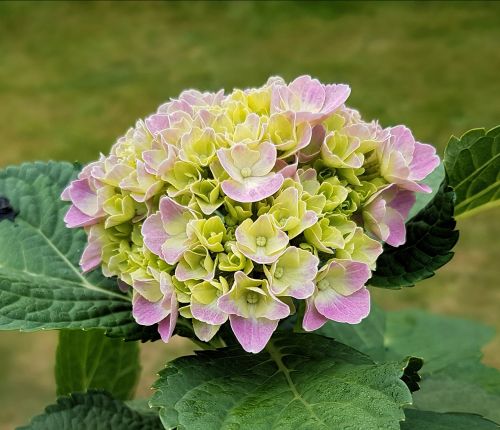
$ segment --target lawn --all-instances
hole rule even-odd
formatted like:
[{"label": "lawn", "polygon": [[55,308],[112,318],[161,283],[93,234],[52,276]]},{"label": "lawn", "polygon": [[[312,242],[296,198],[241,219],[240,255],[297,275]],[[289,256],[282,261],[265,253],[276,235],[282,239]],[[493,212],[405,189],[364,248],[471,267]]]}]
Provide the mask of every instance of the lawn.
[{"label": "lawn", "polygon": [[[349,104],[359,109],[366,118],[378,118],[383,125],[407,124],[421,141],[434,144],[441,154],[451,133],[459,134],[473,127],[491,127],[500,123],[500,2],[426,2],[290,3],[284,2],[172,3],[144,2],[93,2],[4,2],[0,4],[0,115],[1,121],[0,166],[36,159],[78,160],[86,163],[108,148],[135,120],[153,111],[157,105],[188,87],[213,90],[260,85],[272,74],[290,79],[305,72],[328,82],[347,82],[353,87]],[[435,277],[405,291],[374,291],[375,299],[386,308],[417,306],[447,314],[469,316],[500,328],[498,270],[499,209],[459,222],[462,238],[453,261]],[[0,429],[12,429],[55,398],[52,371],[56,339],[55,333],[0,333]],[[155,371],[160,369],[167,358],[181,353],[190,347],[178,339],[174,345],[144,345],[145,368],[139,394],[146,396]],[[499,336],[486,350],[486,363],[500,367]]]}]

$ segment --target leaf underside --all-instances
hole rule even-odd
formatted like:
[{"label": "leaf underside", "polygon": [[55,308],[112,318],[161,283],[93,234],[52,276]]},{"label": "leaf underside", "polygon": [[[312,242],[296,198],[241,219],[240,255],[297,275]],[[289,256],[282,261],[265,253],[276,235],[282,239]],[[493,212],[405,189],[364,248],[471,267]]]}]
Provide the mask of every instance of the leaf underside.
[{"label": "leaf underside", "polygon": [[404,417],[402,407],[411,402],[410,392],[401,379],[407,361],[376,364],[363,354],[332,340],[313,334],[278,335],[272,339],[264,351],[256,355],[244,353],[238,346],[212,351],[198,352],[196,356],[180,358],[169,363],[154,386],[157,390],[150,404],[160,409],[160,416],[166,428],[173,428],[193,430],[254,429],[322,429],[345,428],[347,422],[354,428],[372,428],[399,429],[399,423]]},{"label": "leaf underside", "polygon": [[108,391],[116,398],[122,400],[132,399],[140,373],[139,354],[139,345],[135,342],[128,342],[118,339],[113,339],[105,336],[103,331],[99,330],[84,331],[80,330],[62,330],[59,334],[59,341],[56,356],[55,376],[58,396],[67,395],[73,392],[84,392],[90,389],[102,389]]},{"label": "leaf underside", "polygon": [[449,183],[454,189],[456,196],[455,215],[460,217],[473,214],[483,209],[500,205],[500,126],[486,132],[484,129],[474,129],[467,132],[460,138],[452,137],[445,150],[444,163]]},{"label": "leaf underside", "polygon": [[93,391],[86,393],[75,393],[68,397],[60,397],[56,404],[47,407],[44,413],[33,418],[30,424],[17,430],[63,430],[67,429],[78,430],[159,430],[163,427],[157,415],[152,413],[141,413],[130,408],[124,402],[112,398],[108,393],[99,391]]},{"label": "leaf underside", "polygon": [[439,190],[431,201],[414,217],[406,223],[406,243],[398,247],[393,247],[389,245],[384,245],[384,251],[377,260],[376,270],[369,282],[372,286],[387,288],[397,288],[413,286],[417,282],[435,275],[435,271],[450,261],[453,256],[452,250],[458,239],[459,233],[455,229],[456,223],[453,217],[454,191],[443,182]]},{"label": "leaf underside", "polygon": [[77,265],[86,242],[84,229],[67,229],[62,221],[69,204],[60,201],[60,194],[69,181],[78,173],[74,165],[62,162],[35,162],[6,168],[0,171],[0,196],[7,198],[17,214],[14,221],[6,220],[0,221],[0,236],[2,243],[0,250],[0,330],[14,330],[31,331],[45,329],[76,328],[81,329],[102,328],[110,335],[134,339],[150,337],[151,330],[138,326],[132,318],[130,298],[119,291],[114,280],[103,277],[98,269],[84,276]]}]

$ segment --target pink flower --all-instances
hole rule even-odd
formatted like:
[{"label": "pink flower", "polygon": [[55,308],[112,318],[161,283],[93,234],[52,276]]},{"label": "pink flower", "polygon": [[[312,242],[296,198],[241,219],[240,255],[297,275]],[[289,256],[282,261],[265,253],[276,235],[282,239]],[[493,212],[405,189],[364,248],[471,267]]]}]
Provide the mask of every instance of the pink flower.
[{"label": "pink flower", "polygon": [[151,287],[148,285],[140,285],[134,281],[134,288],[135,292],[132,305],[132,313],[136,322],[141,325],[150,326],[158,323],[158,331],[163,341],[168,342],[172,335],[177,321],[178,313],[178,304],[173,283],[170,276],[165,272],[158,272],[160,291],[160,297],[154,301],[150,301],[141,294],[141,287]]},{"label": "pink flower", "polygon": [[230,179],[224,180],[221,186],[224,193],[232,199],[238,202],[255,202],[270,196],[279,190],[284,180],[283,175],[273,172],[272,170],[276,162],[277,152],[276,147],[271,143],[266,141],[251,149],[245,144],[237,144],[229,149],[218,149],[217,154],[218,158],[225,171],[229,174]]},{"label": "pink flower", "polygon": [[230,325],[236,337],[246,352],[258,353],[263,349],[271,337],[277,326],[280,319],[287,317],[290,313],[289,307],[274,296],[270,290],[267,280],[250,278],[239,270],[234,276],[234,283],[230,291],[219,298],[218,307],[229,315]]},{"label": "pink flower", "polygon": [[102,238],[104,234],[104,226],[101,224],[97,224],[90,226],[88,233],[88,241],[85,247],[80,260],[79,264],[83,272],[87,272],[93,270],[101,264],[102,258]]},{"label": "pink flower", "polygon": [[378,238],[392,246],[396,247],[405,243],[406,237],[405,222],[409,212],[415,201],[415,194],[411,191],[400,189],[396,184],[392,184],[387,187],[377,192],[368,199],[363,208],[363,217],[365,229],[370,232]]},{"label": "pink flower", "polygon": [[303,323],[304,330],[311,331],[318,329],[329,320],[346,323],[357,324],[370,313],[370,297],[369,292],[364,285],[371,275],[370,267],[366,264],[349,260],[334,259],[320,270],[316,279],[316,291],[313,296],[307,299]]},{"label": "pink flower", "polygon": [[182,255],[188,248],[188,237],[186,232],[186,228],[189,221],[195,219],[194,213],[186,207],[180,205],[170,198],[165,196],[160,200],[159,211],[149,216],[144,222],[142,228],[142,234],[144,238],[144,244],[150,251],[164,259],[169,264],[174,264],[178,262]]},{"label": "pink flower", "polygon": [[341,84],[325,85],[317,80],[305,75],[297,78],[287,86],[283,85],[276,85],[272,87],[271,106],[271,113],[282,112],[295,113],[297,122],[309,121],[314,125],[319,123],[327,118],[346,101],[350,94],[350,89],[348,85]]},{"label": "pink flower", "polygon": [[439,164],[439,158],[436,154],[435,148],[429,145],[416,142],[411,132],[407,127],[400,125],[389,129],[390,135],[376,150],[380,168],[380,173],[388,182],[397,184],[402,188],[418,192],[431,192],[431,188],[425,184],[416,183],[422,180],[434,170]]},{"label": "pink flower", "polygon": [[77,179],[71,182],[64,190],[61,195],[61,199],[67,201],[71,201],[72,203],[64,219],[67,227],[72,228],[92,225],[101,222],[105,215],[103,208],[103,202],[113,194],[113,189],[103,184],[99,181],[93,178],[90,173],[101,162],[95,162],[85,167],[79,175]]}]

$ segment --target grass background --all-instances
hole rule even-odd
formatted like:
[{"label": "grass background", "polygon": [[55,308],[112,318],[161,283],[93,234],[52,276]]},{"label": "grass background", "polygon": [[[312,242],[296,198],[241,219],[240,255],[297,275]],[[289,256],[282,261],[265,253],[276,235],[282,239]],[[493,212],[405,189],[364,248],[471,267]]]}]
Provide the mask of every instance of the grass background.
[{"label": "grass background", "polygon": [[[407,124],[421,141],[433,143],[441,154],[451,133],[459,135],[471,127],[492,127],[500,122],[500,3],[490,2],[373,2],[341,3],[235,2],[229,3],[91,2],[4,2],[0,4],[0,166],[38,159],[93,160],[113,143],[135,120],[153,111],[157,105],[186,88],[214,89],[261,85],[268,76],[278,74],[289,80],[307,72],[327,82],[348,82],[353,89],[348,105],[359,108],[366,119],[379,118],[383,125]],[[386,308],[421,307],[441,313],[475,318],[500,329],[498,270],[499,209],[460,222],[461,236],[454,260],[433,278],[405,291],[374,291],[375,299]],[[52,332],[25,334],[2,332],[0,336],[0,429],[10,429],[25,422],[56,397],[52,373],[57,335]],[[146,397],[155,374],[169,358],[188,352],[190,346],[178,339],[170,345],[154,344],[143,345],[144,371],[138,394]],[[500,367],[499,336],[486,349],[486,363]]]}]

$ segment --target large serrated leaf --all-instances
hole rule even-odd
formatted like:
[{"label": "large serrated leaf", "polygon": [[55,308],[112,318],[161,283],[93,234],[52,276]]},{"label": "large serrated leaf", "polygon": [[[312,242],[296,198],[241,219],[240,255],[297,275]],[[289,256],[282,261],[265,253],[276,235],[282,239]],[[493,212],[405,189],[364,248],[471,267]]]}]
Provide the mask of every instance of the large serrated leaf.
[{"label": "large serrated leaf", "polygon": [[453,255],[451,251],[458,239],[459,233],[455,229],[456,223],[453,217],[454,191],[443,182],[435,196],[419,213],[406,223],[406,243],[398,247],[393,247],[386,244],[383,253],[377,260],[376,270],[369,282],[372,286],[387,288],[397,288],[413,286],[416,282],[433,276],[436,270],[449,262]]},{"label": "large serrated leaf", "polygon": [[154,384],[157,391],[151,402],[152,406],[160,408],[160,416],[166,428],[173,428],[193,430],[256,429],[287,429],[296,428],[313,430],[343,428],[372,428],[399,429],[399,423],[404,417],[402,407],[411,402],[410,392],[401,379],[407,360],[396,362],[376,364],[366,356],[342,344],[315,334],[277,334],[270,342],[264,351],[256,355],[244,353],[239,347],[233,346],[213,351],[198,352],[196,356],[185,357],[172,361],[160,374],[160,379]]},{"label": "large serrated leaf", "polygon": [[159,430],[163,428],[161,422],[155,413],[141,413],[130,408],[123,402],[112,398],[108,393],[99,391],[91,391],[87,393],[75,393],[68,397],[59,398],[56,404],[47,407],[44,413],[32,419],[29,425],[17,429],[19,430],[101,430]]},{"label": "large serrated leaf", "polygon": [[500,421],[500,371],[481,364],[481,349],[493,336],[495,331],[476,322],[430,314],[420,310],[410,310],[386,312],[374,306],[369,317],[357,325],[344,324],[329,322],[319,330],[321,334],[338,340],[368,354],[377,361],[397,360],[407,356],[418,356],[424,358],[424,367],[418,372],[421,376],[420,390],[414,393],[414,407],[441,412],[453,411],[458,412],[477,413],[495,421]]},{"label": "large serrated leaf", "polygon": [[85,232],[81,229],[67,229],[62,221],[68,205],[60,200],[60,194],[66,185],[76,174],[76,168],[68,163],[42,163],[38,162],[9,167],[0,171],[0,196],[7,198],[17,214],[14,221],[6,220],[0,221],[0,238],[2,245],[0,249],[0,330],[18,329],[25,331],[44,329],[77,328],[102,328],[112,335],[135,338],[147,338],[148,331],[138,326],[132,318],[130,298],[119,291],[114,280],[104,278],[98,269],[84,276],[77,265],[86,241]]},{"label": "large serrated leaf", "polygon": [[472,215],[483,209],[500,205],[500,126],[488,131],[484,129],[474,129],[467,132],[460,138],[452,137],[445,150],[444,163],[450,186],[454,188],[456,195],[455,215],[460,217]]},{"label": "large serrated leaf", "polygon": [[102,389],[108,391],[116,398],[122,400],[132,399],[140,373],[139,354],[139,348],[137,342],[126,342],[120,339],[112,339],[104,335],[103,331],[99,330],[84,331],[80,330],[62,330],[59,334],[59,341],[56,356],[56,362],[55,373],[58,396],[67,395],[73,392],[84,392],[90,389]]},{"label": "large serrated leaf", "polygon": [[500,428],[497,424],[484,418],[479,415],[474,414],[456,413],[442,413],[427,411],[408,409],[406,412],[406,420],[401,425],[401,430],[494,430]]}]

